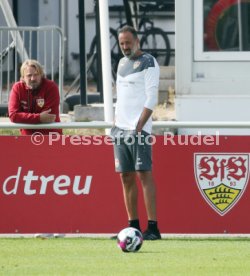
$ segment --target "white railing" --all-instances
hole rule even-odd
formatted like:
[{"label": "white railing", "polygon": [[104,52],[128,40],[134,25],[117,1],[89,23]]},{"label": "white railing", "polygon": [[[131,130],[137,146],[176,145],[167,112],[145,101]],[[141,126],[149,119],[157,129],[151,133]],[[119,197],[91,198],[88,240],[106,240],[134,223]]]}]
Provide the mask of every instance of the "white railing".
[{"label": "white railing", "polygon": [[[0,129],[80,129],[84,128],[89,129],[111,128],[114,124],[112,122],[96,121],[90,122],[63,122],[59,123],[41,124],[22,124],[7,122],[0,122]],[[236,122],[219,121],[215,122],[209,121],[202,122],[194,121],[187,122],[183,121],[184,122],[172,121],[153,121],[153,128],[214,128],[218,129],[223,128],[221,129],[229,128],[242,129],[246,129],[250,128],[250,122],[234,121]]]}]

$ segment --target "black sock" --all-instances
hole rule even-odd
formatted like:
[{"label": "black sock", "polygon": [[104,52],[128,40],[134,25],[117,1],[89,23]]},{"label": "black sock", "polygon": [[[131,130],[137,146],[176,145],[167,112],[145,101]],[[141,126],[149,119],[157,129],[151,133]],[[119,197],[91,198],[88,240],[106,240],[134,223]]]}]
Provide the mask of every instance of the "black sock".
[{"label": "black sock", "polygon": [[150,230],[154,232],[158,231],[157,221],[155,221],[149,220],[148,223],[148,230]]},{"label": "black sock", "polygon": [[141,231],[140,226],[139,219],[134,219],[136,220],[129,220],[128,223],[129,227],[132,227],[138,229],[140,231]]}]

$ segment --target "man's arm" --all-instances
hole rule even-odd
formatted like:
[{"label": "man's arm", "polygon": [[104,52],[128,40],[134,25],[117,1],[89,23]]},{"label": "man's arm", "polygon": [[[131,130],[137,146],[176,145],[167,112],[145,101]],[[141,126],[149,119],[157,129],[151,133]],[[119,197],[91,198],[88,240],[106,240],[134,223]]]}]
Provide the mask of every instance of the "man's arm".
[{"label": "man's arm", "polygon": [[[51,110],[50,111],[48,115],[54,115],[54,121],[59,122],[60,120],[60,111],[59,113],[60,98],[58,86],[53,82],[49,82],[47,88],[46,87],[45,100],[45,104],[42,110],[43,111]],[[43,118],[39,118],[41,119],[41,123]],[[41,114],[42,116],[42,113]]]},{"label": "man's arm", "polygon": [[145,107],[144,108],[137,124],[136,128],[136,132],[141,132],[143,128],[143,127],[148,120],[152,114],[153,111],[152,110]]},{"label": "man's arm", "polygon": [[35,124],[40,123],[40,115],[38,114],[26,112],[23,111],[21,107],[20,97],[17,85],[14,85],[10,94],[10,96],[8,106],[8,111],[11,122],[18,123],[26,123]]},{"label": "man's arm", "polygon": [[51,110],[51,109],[47,110],[46,110],[40,113],[40,122],[43,123],[50,123],[55,122],[56,116],[55,114],[50,114]]},{"label": "man's arm", "polygon": [[145,87],[146,101],[145,101],[143,110],[137,124],[136,129],[137,132],[141,132],[141,131],[148,120],[151,116],[153,112],[153,110],[158,101],[158,95],[159,77],[160,73],[159,72],[159,67],[157,63],[156,62],[154,67],[149,67],[146,72],[145,75]]}]

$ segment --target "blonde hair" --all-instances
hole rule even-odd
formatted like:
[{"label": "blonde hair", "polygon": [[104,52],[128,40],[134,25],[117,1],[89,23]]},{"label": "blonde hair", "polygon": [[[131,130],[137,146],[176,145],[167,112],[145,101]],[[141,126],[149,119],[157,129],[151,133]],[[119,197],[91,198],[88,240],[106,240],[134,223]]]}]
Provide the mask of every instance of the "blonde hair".
[{"label": "blonde hair", "polygon": [[21,66],[20,71],[21,79],[25,78],[24,77],[25,69],[30,66],[35,68],[39,75],[40,74],[43,78],[45,75],[45,74],[44,70],[42,66],[37,60],[29,59],[25,61],[24,61],[22,65]]}]

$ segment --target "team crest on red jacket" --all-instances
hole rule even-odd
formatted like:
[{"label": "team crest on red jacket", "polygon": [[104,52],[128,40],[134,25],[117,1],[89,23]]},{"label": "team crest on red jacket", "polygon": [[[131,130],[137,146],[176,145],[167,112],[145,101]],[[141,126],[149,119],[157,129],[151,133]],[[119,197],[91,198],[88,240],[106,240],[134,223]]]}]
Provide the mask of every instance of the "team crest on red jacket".
[{"label": "team crest on red jacket", "polygon": [[222,216],[232,209],[239,200],[245,191],[248,183],[249,173],[249,154],[247,153],[194,153],[194,165],[196,181],[199,189],[202,195],[207,202],[216,212]]},{"label": "team crest on red jacket", "polygon": [[44,106],[45,102],[45,100],[41,98],[40,98],[36,99],[36,101],[37,105],[41,108]]}]

